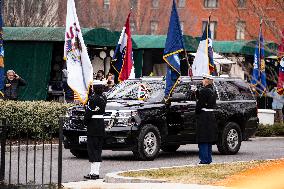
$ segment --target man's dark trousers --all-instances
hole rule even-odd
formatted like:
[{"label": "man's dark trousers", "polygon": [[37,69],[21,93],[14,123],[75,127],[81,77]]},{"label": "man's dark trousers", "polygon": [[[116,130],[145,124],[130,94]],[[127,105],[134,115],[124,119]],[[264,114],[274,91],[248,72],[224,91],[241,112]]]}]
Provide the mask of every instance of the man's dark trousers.
[{"label": "man's dark trousers", "polygon": [[200,160],[200,164],[210,164],[212,161],[212,144],[208,143],[200,143],[198,144],[199,150],[199,157],[201,161]]}]

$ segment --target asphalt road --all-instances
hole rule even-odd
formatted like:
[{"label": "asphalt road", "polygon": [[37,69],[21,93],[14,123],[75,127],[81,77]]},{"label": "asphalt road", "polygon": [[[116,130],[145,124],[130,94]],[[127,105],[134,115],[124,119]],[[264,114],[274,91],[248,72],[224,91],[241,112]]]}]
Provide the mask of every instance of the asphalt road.
[{"label": "asphalt road", "polygon": [[[185,145],[180,147],[176,153],[165,153],[161,151],[159,157],[153,161],[138,161],[133,159],[132,152],[123,152],[103,151],[103,162],[101,166],[101,175],[103,178],[106,173],[127,170],[131,170],[149,168],[185,165],[198,163],[198,150],[197,145]],[[245,161],[256,160],[271,159],[284,158],[284,137],[278,137],[276,138],[253,138],[248,141],[244,141],[238,154],[234,155],[220,155],[215,145],[213,148],[213,162],[226,162]],[[90,166],[87,159],[77,159],[68,150],[64,149],[63,152],[63,182],[79,181],[83,180],[83,176],[89,172]],[[52,166],[50,166],[50,150],[45,150],[44,160],[43,162],[43,155],[41,150],[38,150],[36,154],[36,171],[35,178],[37,184],[42,182],[47,183],[50,181],[50,167],[52,173],[51,182],[57,182],[57,149],[53,150]],[[28,176],[26,179],[26,154],[24,150],[20,155],[19,174],[19,183],[32,182],[34,179],[34,153],[29,151],[28,158]],[[13,152],[11,156],[12,157],[11,166],[11,183],[18,183],[18,160],[17,152]],[[7,151],[6,156],[6,172],[5,179],[7,183],[9,179],[9,154]],[[44,167],[44,174],[42,177],[42,167]]]}]

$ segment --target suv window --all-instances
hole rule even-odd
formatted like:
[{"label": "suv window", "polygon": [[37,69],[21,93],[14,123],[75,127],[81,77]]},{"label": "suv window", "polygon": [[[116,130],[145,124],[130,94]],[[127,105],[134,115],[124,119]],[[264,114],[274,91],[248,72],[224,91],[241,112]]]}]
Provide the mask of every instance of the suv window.
[{"label": "suv window", "polygon": [[172,95],[173,100],[187,100],[189,98],[190,88],[188,84],[189,83],[186,83],[181,81],[174,89]]},{"label": "suv window", "polygon": [[173,91],[172,98],[175,100],[181,100],[192,101],[196,101],[196,91],[192,90],[191,91],[191,87],[197,88],[199,90],[202,86],[202,84],[201,79],[200,81],[196,81],[184,82],[179,83],[174,89]]},{"label": "suv window", "polygon": [[229,100],[253,100],[253,96],[252,95],[249,86],[243,81],[239,80],[237,81],[216,81],[215,84],[218,90],[220,98],[220,100],[226,101]]},{"label": "suv window", "polygon": [[111,90],[106,94],[107,98],[110,99],[116,99],[137,100],[141,100],[154,102],[158,102],[163,100],[164,96],[164,82],[162,81],[155,81],[157,80],[152,81],[132,80],[127,80],[117,85]]}]

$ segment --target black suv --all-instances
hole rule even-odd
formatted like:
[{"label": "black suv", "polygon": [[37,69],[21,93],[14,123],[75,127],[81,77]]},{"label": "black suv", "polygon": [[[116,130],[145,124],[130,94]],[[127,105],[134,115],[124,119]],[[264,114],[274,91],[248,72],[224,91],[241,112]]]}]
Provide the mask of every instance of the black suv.
[{"label": "black suv", "polygon": [[[114,150],[130,150],[139,160],[152,160],[156,157],[161,149],[166,152],[174,152],[178,149],[180,145],[196,143],[196,122],[195,118],[196,92],[190,89],[196,88],[198,89],[202,86],[201,77],[195,77],[192,79],[188,77],[182,77],[179,83],[174,89],[169,103],[164,104],[164,93],[165,83],[164,78],[146,77],[132,80],[128,80],[119,84],[106,94],[108,99],[105,116],[104,114],[106,136],[103,148]],[[215,113],[218,124],[218,131],[219,135],[217,143],[218,150],[222,154],[235,154],[239,151],[242,141],[247,139],[253,135],[258,127],[257,108],[256,102],[248,84],[244,81],[238,78],[228,78],[216,77],[214,80],[214,87],[217,93],[217,105]],[[69,109],[63,130],[64,136],[64,144],[65,148],[70,149],[71,153],[77,157],[81,157],[86,155],[86,128],[83,124],[84,107],[80,106],[76,106]]]}]

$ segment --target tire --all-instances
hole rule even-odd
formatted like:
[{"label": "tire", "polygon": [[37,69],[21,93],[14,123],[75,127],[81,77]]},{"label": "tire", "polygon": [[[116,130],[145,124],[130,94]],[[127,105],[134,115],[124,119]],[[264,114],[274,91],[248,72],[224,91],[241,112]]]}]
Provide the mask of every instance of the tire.
[{"label": "tire", "polygon": [[70,149],[70,151],[72,154],[73,155],[78,158],[88,158],[88,154],[87,150],[80,150],[74,149]]},{"label": "tire", "polygon": [[241,132],[239,125],[233,122],[229,122],[224,128],[221,134],[221,137],[219,137],[219,141],[217,145],[218,150],[221,154],[228,155],[232,155],[237,154],[240,148],[242,139]]},{"label": "tire", "polygon": [[159,132],[158,128],[152,125],[148,124],[149,125],[145,125],[141,130],[137,139],[137,143],[134,150],[133,149],[133,153],[136,159],[146,161],[150,161],[155,159],[158,155],[160,150],[161,140],[160,132]]},{"label": "tire", "polygon": [[176,152],[177,150],[180,146],[181,145],[165,145],[160,148],[165,152]]}]

